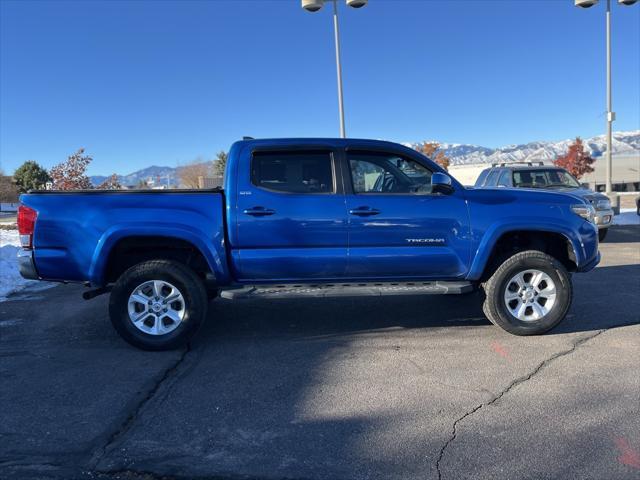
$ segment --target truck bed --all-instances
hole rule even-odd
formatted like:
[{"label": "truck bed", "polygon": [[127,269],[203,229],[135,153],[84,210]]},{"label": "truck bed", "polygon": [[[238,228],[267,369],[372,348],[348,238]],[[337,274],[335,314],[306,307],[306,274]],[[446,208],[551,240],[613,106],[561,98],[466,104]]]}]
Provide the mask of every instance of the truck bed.
[{"label": "truck bed", "polygon": [[34,235],[34,261],[38,276],[46,280],[58,280],[88,282],[93,285],[103,285],[105,281],[105,269],[111,252],[122,238],[151,237],[188,242],[200,249],[215,275],[225,279],[227,275],[226,256],[224,252],[224,195],[221,189],[201,190],[129,190],[43,191],[31,192],[21,197],[21,203],[39,212]]}]

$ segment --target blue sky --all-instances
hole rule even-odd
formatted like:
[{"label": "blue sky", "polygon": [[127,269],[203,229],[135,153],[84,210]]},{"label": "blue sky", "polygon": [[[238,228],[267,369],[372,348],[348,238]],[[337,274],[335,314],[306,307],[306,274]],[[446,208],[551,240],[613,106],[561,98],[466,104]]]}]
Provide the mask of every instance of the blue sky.
[{"label": "blue sky", "polygon": [[[166,1],[2,1],[0,7],[0,167],[10,173],[25,160],[34,159],[49,168],[82,146],[94,157],[90,174],[129,173],[145,166],[183,164],[200,156],[209,158],[241,137],[338,136],[338,124],[331,5],[314,15],[303,11],[298,0]],[[490,146],[602,134],[605,126],[604,63],[604,2],[588,10],[575,9],[572,0],[434,1],[370,0],[368,7],[354,11],[340,0],[347,136],[407,141],[430,139]],[[613,5],[614,109],[617,113],[616,130],[640,129],[640,5],[625,7]]]}]

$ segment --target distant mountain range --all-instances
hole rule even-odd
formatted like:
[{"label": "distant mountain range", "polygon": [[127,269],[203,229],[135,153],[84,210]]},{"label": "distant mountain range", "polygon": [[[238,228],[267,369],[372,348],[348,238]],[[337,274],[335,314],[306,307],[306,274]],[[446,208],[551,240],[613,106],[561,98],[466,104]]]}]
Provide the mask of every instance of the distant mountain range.
[{"label": "distant mountain range", "polygon": [[[474,145],[442,143],[441,147],[454,165],[485,163],[520,162],[542,162],[549,163],[559,156],[566,153],[570,144],[574,142],[573,138],[556,142],[540,141],[517,145],[511,145],[495,149]],[[612,144],[612,154],[617,156],[622,155],[640,155],[640,130],[623,132],[614,132]],[[586,148],[594,158],[602,157],[606,149],[606,138],[604,134],[596,137],[583,139]]]},{"label": "distant mountain range", "polygon": [[[151,182],[158,185],[165,185],[169,184],[175,186],[178,181],[177,176],[177,168],[158,166],[151,166],[146,168],[136,171],[127,175],[119,175],[118,178],[119,183],[124,186],[133,186],[137,185],[141,182]],[[110,176],[90,176],[91,182],[95,187],[105,181]]]},{"label": "distant mountain range", "polygon": [[[441,143],[441,147],[451,160],[453,165],[511,162],[523,162],[532,161],[549,163],[559,155],[566,153],[574,139],[569,139],[556,142],[540,141],[519,145],[511,145],[495,149],[481,146],[466,144]],[[123,185],[136,185],[141,181],[146,182],[150,181],[157,185],[176,185],[179,181],[176,167],[151,166],[119,177],[119,182]],[[613,136],[612,151],[614,155],[640,155],[640,130],[623,132],[614,132]],[[593,157],[597,158],[603,155],[606,149],[606,139],[604,135],[583,139],[587,149]],[[91,176],[91,182],[95,185],[100,185],[108,176]],[[408,143],[404,145],[410,146],[415,145]]]}]

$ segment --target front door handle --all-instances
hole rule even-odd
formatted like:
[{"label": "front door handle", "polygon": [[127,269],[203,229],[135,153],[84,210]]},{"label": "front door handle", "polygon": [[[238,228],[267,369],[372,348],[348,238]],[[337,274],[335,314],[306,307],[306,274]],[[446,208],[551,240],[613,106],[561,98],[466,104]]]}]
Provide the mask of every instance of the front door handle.
[{"label": "front door handle", "polygon": [[267,216],[272,215],[276,213],[275,210],[266,208],[259,206],[257,206],[252,208],[246,209],[242,212],[245,214],[258,217]]},{"label": "front door handle", "polygon": [[349,210],[350,215],[365,216],[370,216],[377,215],[381,213],[380,210],[374,208],[366,207],[357,207],[359,208]]}]

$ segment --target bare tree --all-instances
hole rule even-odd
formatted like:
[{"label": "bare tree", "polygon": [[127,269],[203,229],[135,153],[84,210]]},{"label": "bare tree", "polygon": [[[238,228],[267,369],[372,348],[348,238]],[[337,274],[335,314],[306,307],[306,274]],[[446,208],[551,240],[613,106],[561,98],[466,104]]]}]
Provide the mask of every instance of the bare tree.
[{"label": "bare tree", "polygon": [[197,189],[200,186],[199,177],[206,177],[210,174],[211,166],[210,162],[206,162],[201,158],[199,158],[186,165],[179,167],[177,172],[182,186],[189,188]]},{"label": "bare tree", "polygon": [[14,203],[18,201],[18,196],[19,194],[18,189],[11,176],[5,176],[3,171],[0,169],[0,202],[7,203]]}]

